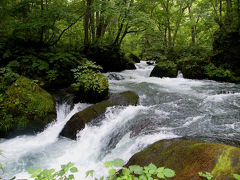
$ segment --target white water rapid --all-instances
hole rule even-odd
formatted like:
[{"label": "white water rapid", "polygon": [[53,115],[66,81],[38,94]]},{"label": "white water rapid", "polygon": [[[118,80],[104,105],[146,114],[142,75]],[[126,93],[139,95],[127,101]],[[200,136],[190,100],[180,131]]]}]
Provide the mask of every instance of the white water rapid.
[{"label": "white water rapid", "polygon": [[[137,63],[137,70],[128,70],[118,73],[114,73],[120,80],[110,80],[110,91],[115,93],[130,90],[135,91],[140,97],[140,101],[138,106],[114,107],[108,109],[103,118],[99,121],[87,124],[85,128],[78,133],[77,141],[75,141],[58,136],[63,127],[73,114],[89,106],[89,104],[76,104],[72,110],[67,103],[57,105],[57,117],[56,121],[48,125],[43,132],[33,135],[24,135],[9,139],[0,139],[0,149],[4,151],[4,156],[0,157],[0,161],[3,165],[5,170],[4,178],[8,179],[14,176],[18,178],[30,179],[27,170],[30,168],[54,168],[59,169],[60,165],[70,162],[74,162],[79,171],[75,176],[77,180],[85,180],[85,171],[94,169],[97,177],[107,174],[107,170],[102,166],[105,161],[120,158],[127,162],[132,155],[141,150],[148,145],[159,140],[183,136],[212,138],[218,140],[240,142],[240,85],[229,83],[219,83],[214,81],[204,80],[195,80],[185,79],[179,74],[178,78],[161,78],[149,77],[151,71],[153,67],[146,64],[146,62]],[[113,73],[105,73],[108,76]]]}]

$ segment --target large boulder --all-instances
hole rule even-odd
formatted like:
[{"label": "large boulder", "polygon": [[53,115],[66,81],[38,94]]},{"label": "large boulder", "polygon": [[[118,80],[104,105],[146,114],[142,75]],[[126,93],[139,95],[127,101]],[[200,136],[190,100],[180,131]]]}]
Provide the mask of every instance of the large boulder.
[{"label": "large boulder", "polygon": [[178,71],[177,65],[174,62],[170,61],[167,61],[163,62],[158,62],[157,64],[152,71],[150,75],[150,77],[161,77],[159,78],[165,77],[169,77],[173,78],[177,77]]},{"label": "large boulder", "polygon": [[7,89],[5,97],[6,97],[6,101],[3,103],[6,108],[6,112],[5,112],[8,116],[4,119],[0,119],[1,124],[0,131],[1,136],[7,135],[9,132],[18,131],[29,130],[33,131],[42,129],[49,123],[56,118],[56,114],[55,103],[53,97],[46,91],[40,87],[35,83],[31,80],[24,77],[20,77]]},{"label": "large boulder", "polygon": [[173,139],[171,140],[162,140],[155,143],[151,145],[144,150],[136,154],[131,158],[127,164],[127,166],[131,165],[136,164],[143,166],[147,165],[152,162],[159,167],[164,166],[173,169],[176,173],[176,177],[172,179],[181,180],[197,180],[203,179],[197,174],[200,172],[209,172],[213,175],[215,180],[227,180],[233,179],[233,173],[239,173],[240,167],[240,148],[235,147],[226,145],[213,143],[199,142],[193,140],[187,139]]},{"label": "large boulder", "polygon": [[79,112],[72,116],[73,117],[69,120],[60,134],[61,135],[72,139],[76,139],[76,135],[78,131],[82,130],[85,126],[85,124],[105,113],[106,109],[113,106],[120,105],[126,106],[127,105],[136,105],[138,102],[138,98],[139,98],[137,94],[131,91],[127,91],[117,94],[113,94],[109,99],[93,105]]}]

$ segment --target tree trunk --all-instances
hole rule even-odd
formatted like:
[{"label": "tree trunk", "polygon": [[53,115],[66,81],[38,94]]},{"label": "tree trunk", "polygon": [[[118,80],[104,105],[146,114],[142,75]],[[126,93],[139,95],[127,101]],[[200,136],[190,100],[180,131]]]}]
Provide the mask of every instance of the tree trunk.
[{"label": "tree trunk", "polygon": [[232,0],[226,0],[227,6],[227,11],[226,15],[225,24],[228,26],[232,24],[233,17],[232,14]]},{"label": "tree trunk", "polygon": [[92,41],[96,40],[95,39],[95,23],[94,12],[93,8],[94,0],[91,0],[90,13],[90,24],[92,37]]},{"label": "tree trunk", "polygon": [[[195,45],[195,29],[193,25],[191,25],[191,35],[192,45]],[[188,8],[190,21],[193,21],[193,17],[191,11],[191,5],[189,5]]]},{"label": "tree trunk", "polygon": [[84,45],[87,46],[89,45],[89,26],[90,14],[90,10],[91,0],[87,0],[85,1],[86,3],[86,8],[84,20]]}]

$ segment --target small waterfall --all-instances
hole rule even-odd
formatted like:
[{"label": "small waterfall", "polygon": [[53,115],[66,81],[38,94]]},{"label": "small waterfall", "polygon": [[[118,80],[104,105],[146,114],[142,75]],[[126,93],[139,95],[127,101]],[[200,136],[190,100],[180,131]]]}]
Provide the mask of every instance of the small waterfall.
[{"label": "small waterfall", "polygon": [[182,73],[179,69],[178,73],[177,78],[184,78]]}]

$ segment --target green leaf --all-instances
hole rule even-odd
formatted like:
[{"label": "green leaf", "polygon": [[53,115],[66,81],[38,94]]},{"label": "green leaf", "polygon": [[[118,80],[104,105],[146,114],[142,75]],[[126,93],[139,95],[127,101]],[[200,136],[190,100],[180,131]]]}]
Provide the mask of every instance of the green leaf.
[{"label": "green leaf", "polygon": [[160,178],[164,179],[165,177],[163,173],[164,172],[159,172],[157,175],[158,178]]},{"label": "green leaf", "polygon": [[112,161],[106,161],[104,164],[105,167],[108,168],[113,166]]},{"label": "green leaf", "polygon": [[111,176],[115,175],[116,171],[115,169],[110,169],[108,172],[110,176]]},{"label": "green leaf", "polygon": [[124,165],[124,161],[123,160],[118,158],[119,159],[114,159],[116,160],[112,161],[113,166],[116,167],[122,167]]},{"label": "green leaf", "polygon": [[143,168],[138,165],[131,165],[133,166],[129,166],[129,168],[130,172],[134,172],[135,174],[139,175],[143,174]]},{"label": "green leaf", "polygon": [[78,170],[76,167],[72,167],[70,170],[71,173],[75,173],[79,171]]},{"label": "green leaf", "polygon": [[90,174],[91,177],[93,177],[94,170],[90,170],[86,172],[86,176],[87,178]]},{"label": "green leaf", "polygon": [[240,180],[240,175],[238,174],[233,174],[233,177],[238,180]]},{"label": "green leaf", "polygon": [[163,173],[165,176],[169,178],[170,177],[174,177],[175,175],[175,171],[172,170],[168,168],[165,168],[163,171]]}]

